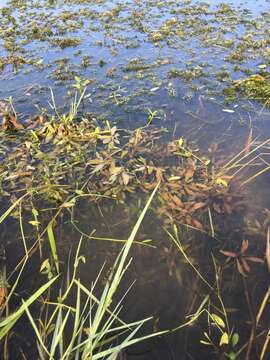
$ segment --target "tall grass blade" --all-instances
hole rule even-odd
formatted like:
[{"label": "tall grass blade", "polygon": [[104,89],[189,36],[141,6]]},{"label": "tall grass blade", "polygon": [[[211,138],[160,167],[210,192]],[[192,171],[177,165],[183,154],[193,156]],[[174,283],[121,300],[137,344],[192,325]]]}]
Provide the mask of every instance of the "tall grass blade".
[{"label": "tall grass blade", "polygon": [[43,294],[55,281],[58,277],[59,276],[56,276],[38,289],[32,296],[21,305],[19,309],[9,316],[0,322],[0,341],[14,325],[19,318],[20,318],[27,308]]},{"label": "tall grass blade", "polygon": [[55,266],[58,274],[59,274],[59,262],[57,252],[56,244],[54,235],[52,227],[52,222],[50,222],[47,227],[47,232],[49,241],[52,254]]}]

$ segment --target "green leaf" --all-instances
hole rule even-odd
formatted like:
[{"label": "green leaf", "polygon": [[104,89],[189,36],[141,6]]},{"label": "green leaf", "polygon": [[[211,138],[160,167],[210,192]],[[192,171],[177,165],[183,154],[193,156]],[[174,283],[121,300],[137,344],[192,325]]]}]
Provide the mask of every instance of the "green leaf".
[{"label": "green leaf", "polygon": [[22,315],[25,311],[27,307],[28,307],[35,301],[40,297],[45,290],[51,286],[51,284],[59,277],[56,277],[49,281],[37,290],[33,295],[28,298],[28,300],[23,303],[17,311],[13,313],[2,321],[0,323],[0,329],[1,327],[0,334],[0,340],[4,337]]},{"label": "green leaf", "polygon": [[55,239],[54,236],[52,226],[52,222],[50,222],[47,227],[47,232],[50,245],[53,258],[55,265],[56,268],[58,273],[59,273],[59,264],[57,252]]},{"label": "green leaf", "polygon": [[34,208],[32,210],[32,214],[36,217],[39,215],[38,210]]},{"label": "green leaf", "polygon": [[229,359],[231,360],[235,360],[236,358],[236,354],[234,352],[230,352],[229,355]]},{"label": "green leaf", "polygon": [[233,347],[237,345],[239,341],[239,334],[238,333],[234,333],[232,337],[232,345]]}]

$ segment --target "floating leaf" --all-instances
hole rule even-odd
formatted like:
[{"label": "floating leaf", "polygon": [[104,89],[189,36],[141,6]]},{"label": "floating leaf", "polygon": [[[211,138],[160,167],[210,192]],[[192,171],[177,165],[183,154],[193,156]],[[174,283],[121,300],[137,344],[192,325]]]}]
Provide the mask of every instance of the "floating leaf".
[{"label": "floating leaf", "polygon": [[195,167],[191,165],[187,167],[185,175],[185,181],[187,181],[193,178],[194,173],[195,171]]},{"label": "floating leaf", "polygon": [[183,203],[181,199],[175,195],[172,197],[173,202],[178,206],[181,207],[183,207]]},{"label": "floating leaf", "polygon": [[190,212],[195,212],[197,210],[202,208],[206,206],[206,203],[204,202],[199,202],[195,204],[194,205],[190,210]]},{"label": "floating leaf", "polygon": [[18,122],[17,117],[15,114],[4,114],[3,116],[2,127],[4,131],[11,130],[20,130],[24,128],[23,125]]},{"label": "floating leaf", "polygon": [[182,137],[180,137],[178,141],[178,146],[181,147],[184,145],[184,138]]},{"label": "floating leaf", "polygon": [[168,181],[176,181],[181,179],[181,177],[179,176],[173,176],[169,178]]}]

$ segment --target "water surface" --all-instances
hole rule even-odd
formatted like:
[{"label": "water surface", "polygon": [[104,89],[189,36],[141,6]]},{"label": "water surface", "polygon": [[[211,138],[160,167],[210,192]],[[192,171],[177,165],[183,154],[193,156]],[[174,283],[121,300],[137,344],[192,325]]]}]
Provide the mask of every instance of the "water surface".
[{"label": "water surface", "polygon": [[[0,98],[5,99],[12,95],[14,105],[25,124],[30,124],[30,116],[50,106],[52,89],[58,109],[67,109],[74,94],[75,75],[89,81],[84,111],[88,111],[102,120],[108,120],[120,127],[131,129],[146,124],[150,110],[158,112],[153,121],[157,127],[166,127],[169,131],[167,138],[177,138],[183,136],[197,145],[202,153],[207,153],[211,144],[218,143],[224,157],[229,156],[243,148],[251,128],[259,139],[266,139],[270,134],[268,109],[258,102],[240,98],[232,102],[226,102],[223,90],[237,80],[260,72],[260,65],[270,66],[269,29],[269,1],[208,1],[204,2],[184,1],[144,2],[146,1],[50,1],[0,2],[2,9],[0,51],[0,60],[4,62],[0,76]],[[124,315],[130,321],[150,315],[154,315],[156,327],[160,329],[173,328],[183,322],[206,293],[197,278],[170,242],[161,222],[150,210],[140,234],[141,238],[151,238],[156,248],[134,247],[133,252],[134,261],[123,287],[137,280],[125,306]],[[80,228],[88,235],[95,228],[98,236],[126,239],[145,201],[145,196],[139,193],[137,198],[120,205],[113,203],[102,206],[82,202],[75,212]],[[130,350],[123,355],[127,359],[214,359],[218,356],[200,343],[204,324],[199,324],[161,339],[157,339]],[[220,244],[237,236],[240,241],[248,234],[242,218],[255,216],[251,205],[242,213],[231,217],[216,237],[184,229],[183,234],[195,262],[211,281],[213,277],[212,252],[218,257]],[[105,260],[110,263],[120,249],[119,245],[91,240],[86,240],[82,249],[89,265],[82,267],[81,276],[88,284],[92,281]],[[239,319],[243,307],[247,308],[243,295],[243,285],[241,281],[236,285],[228,281],[224,288],[224,298],[231,311],[233,321],[243,333],[242,345],[248,340],[248,318]],[[77,243],[80,236],[72,227],[68,215],[59,226],[59,246],[63,262],[67,260],[69,247]],[[268,174],[260,182],[246,189],[247,196],[253,198],[256,215],[269,205]],[[10,270],[21,255],[16,243],[19,236],[19,224],[11,221],[4,229],[1,241],[7,245],[8,260],[17,248],[17,254],[9,263]],[[255,280],[254,294],[255,302],[259,302],[267,283],[263,270],[259,267],[258,274],[252,273],[247,283],[251,286]],[[36,279],[33,273],[38,269],[29,269],[29,275],[24,281],[34,286]],[[71,45],[59,45],[62,39],[71,40]],[[260,242],[259,247],[264,247],[262,237],[255,237],[254,241]],[[30,351],[31,336],[25,347]],[[239,46],[245,48],[238,58]],[[79,43],[74,47],[74,38]]]}]

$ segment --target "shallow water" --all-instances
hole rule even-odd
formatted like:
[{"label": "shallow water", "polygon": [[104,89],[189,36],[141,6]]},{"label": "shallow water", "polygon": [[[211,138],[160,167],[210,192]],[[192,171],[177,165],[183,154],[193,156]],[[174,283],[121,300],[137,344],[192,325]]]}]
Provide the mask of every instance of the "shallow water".
[{"label": "shallow water", "polygon": [[[121,127],[134,128],[146,124],[149,109],[158,111],[158,115],[153,121],[156,126],[168,128],[170,138],[183,136],[197,144],[202,152],[207,152],[211,143],[218,143],[224,155],[231,155],[242,148],[252,127],[255,135],[264,140],[270,136],[269,111],[257,102],[241,99],[228,104],[224,102],[223,89],[236,79],[246,78],[249,69],[253,73],[258,72],[263,63],[269,68],[269,43],[258,50],[248,48],[241,62],[225,59],[234,51],[243,36],[264,40],[270,22],[268,1],[221,2],[232,6],[232,12],[224,14],[215,14],[221,1],[206,1],[210,6],[208,15],[196,2],[183,1],[176,4],[172,1],[156,2],[132,1],[66,2],[26,1],[10,6],[8,1],[0,1],[0,6],[9,6],[21,34],[15,37],[11,30],[13,25],[2,16],[0,23],[6,37],[0,36],[0,59],[16,54],[31,62],[18,67],[7,64],[0,73],[0,99],[13,96],[14,106],[27,124],[30,115],[47,106],[51,99],[50,87],[58,106],[67,109],[74,92],[74,75],[90,80],[88,87],[89,97],[85,104],[85,109],[101,119],[107,119]],[[134,261],[124,286],[137,279],[132,295],[128,297],[124,315],[129,321],[153,314],[160,329],[173,328],[183,322],[187,313],[194,311],[193,300],[200,299],[201,286],[196,277],[172,246],[159,220],[149,214],[139,236],[143,238],[152,238],[156,249],[134,246],[133,255]],[[124,206],[111,205],[100,208],[83,202],[76,210],[76,217],[81,228],[87,234],[96,228],[98,236],[126,239],[133,225],[145,199],[140,194],[138,202],[132,200]],[[126,359],[214,359],[218,357],[199,342],[204,324],[197,324],[185,331],[152,341],[126,352]],[[191,238],[191,247],[195,249],[194,260],[207,275],[212,279],[211,251],[218,255],[219,246],[226,237],[244,239],[241,214],[224,226],[224,233],[218,235],[218,239],[189,231],[183,232],[187,239]],[[82,247],[89,264],[81,269],[81,278],[88,282],[92,281],[105,260],[117,255],[120,246],[89,240]],[[242,344],[246,341],[248,328],[246,320],[237,324],[241,308],[246,305],[241,294],[242,286],[228,285],[225,299],[234,314],[233,319],[245,335]],[[270,176],[266,175],[259,182],[246,190],[258,210],[270,205],[267,184]],[[79,236],[67,219],[59,227],[59,239],[63,263],[67,258],[69,245],[78,242]],[[19,250],[16,259],[9,260],[17,245],[15,233],[19,238],[19,226],[12,223],[5,227],[1,239],[7,246],[7,254],[10,270],[21,255]],[[177,19],[167,35],[160,41],[151,40],[152,32],[158,33],[166,21],[172,18]],[[60,37],[74,37],[80,39],[80,45],[62,48],[52,43],[52,39]],[[253,273],[249,281],[251,287],[254,280],[258,281],[254,290],[261,297],[266,284],[264,271],[259,268],[260,282]],[[36,27],[44,28],[47,23],[54,33],[43,40]],[[170,77],[170,71],[175,68],[180,71],[189,70],[182,76]],[[35,283],[34,269],[29,269],[29,277],[24,281]],[[224,45],[228,39],[234,39],[234,45]],[[180,12],[184,5],[190,10],[186,13]],[[254,214],[248,208],[245,215]],[[30,351],[31,337],[26,348]],[[139,57],[141,62],[131,61]],[[116,9],[112,17],[111,10]]]}]

